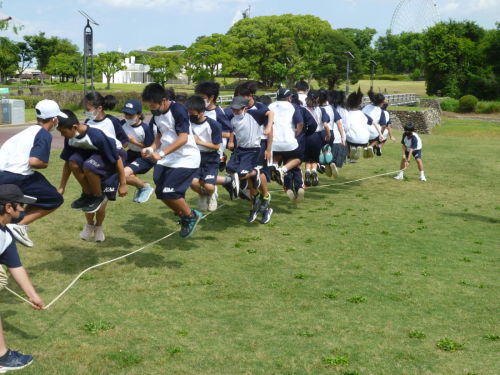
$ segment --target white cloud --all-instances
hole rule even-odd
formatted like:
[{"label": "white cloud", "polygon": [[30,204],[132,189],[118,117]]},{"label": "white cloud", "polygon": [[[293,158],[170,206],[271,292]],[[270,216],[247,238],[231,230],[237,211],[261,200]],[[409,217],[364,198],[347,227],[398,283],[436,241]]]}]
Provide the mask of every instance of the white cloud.
[{"label": "white cloud", "polygon": [[460,6],[457,1],[449,1],[443,5],[439,7],[439,11],[443,14],[446,14],[451,13],[457,10]]},{"label": "white cloud", "polygon": [[210,12],[221,8],[223,5],[232,3],[235,4],[247,4],[249,0],[96,0],[101,5],[106,5],[119,8],[149,8],[164,9],[169,8],[180,9],[184,11],[188,10],[196,12]]},{"label": "white cloud", "polygon": [[471,6],[473,9],[479,11],[484,10],[488,10],[494,8],[500,8],[500,1],[498,0],[476,0]]}]

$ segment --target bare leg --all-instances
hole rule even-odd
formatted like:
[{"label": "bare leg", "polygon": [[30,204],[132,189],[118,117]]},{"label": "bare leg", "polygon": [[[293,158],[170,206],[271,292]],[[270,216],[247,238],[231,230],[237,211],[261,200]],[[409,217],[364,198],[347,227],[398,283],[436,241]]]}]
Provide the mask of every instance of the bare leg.
[{"label": "bare leg", "polygon": [[69,167],[76,180],[78,181],[82,188],[82,191],[86,194],[91,194],[91,190],[83,170],[79,165],[74,162],[69,162]]},{"label": "bare leg", "polygon": [[198,178],[194,178],[192,181],[191,185],[191,189],[200,195],[204,195],[202,192],[200,181]]},{"label": "bare leg", "polygon": [[87,169],[84,168],[83,170],[90,189],[90,194],[97,196],[101,196],[102,195],[101,184],[101,177],[96,174],[95,174]]},{"label": "bare leg", "polygon": [[301,164],[301,160],[297,158],[298,159],[292,159],[288,161],[285,165],[285,167],[288,169],[286,170],[290,170],[294,168],[299,166]]},{"label": "bare leg", "polygon": [[95,212],[96,221],[95,225],[97,226],[101,226],[103,224],[106,214],[106,208],[108,201],[106,201],[106,203],[105,201],[96,213]]},{"label": "bare leg", "polygon": [[162,202],[179,215],[186,216],[190,216],[192,212],[191,208],[188,205],[184,198],[180,198],[176,199],[162,199]]},{"label": "bare leg", "polygon": [[130,167],[125,167],[124,172],[125,170],[125,175],[127,184],[138,188],[144,188],[145,184],[141,179],[136,176]]},{"label": "bare leg", "polygon": [[19,224],[24,225],[28,225],[36,220],[37,220],[51,213],[57,209],[57,208],[52,209],[48,210],[33,206],[28,206],[25,210],[25,216],[22,221],[19,222]]},{"label": "bare leg", "polygon": [[418,158],[419,159],[415,159],[418,167],[418,169],[420,172],[424,171],[424,169],[422,159]]}]

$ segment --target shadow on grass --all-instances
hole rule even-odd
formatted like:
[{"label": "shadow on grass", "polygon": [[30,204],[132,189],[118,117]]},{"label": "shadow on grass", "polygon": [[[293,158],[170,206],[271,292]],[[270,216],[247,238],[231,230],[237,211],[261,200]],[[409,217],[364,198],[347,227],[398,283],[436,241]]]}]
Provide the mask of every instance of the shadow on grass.
[{"label": "shadow on grass", "polygon": [[2,311],[2,321],[3,327],[5,331],[13,334],[24,339],[28,339],[31,340],[39,338],[39,336],[33,335],[26,332],[16,326],[11,325],[8,321],[8,318],[17,314],[15,311],[8,310],[6,311]]},{"label": "shadow on grass", "polygon": [[469,213],[456,213],[448,212],[443,214],[445,214],[445,215],[457,217],[469,220],[479,221],[487,223],[495,224],[499,224],[500,223],[500,219]]}]

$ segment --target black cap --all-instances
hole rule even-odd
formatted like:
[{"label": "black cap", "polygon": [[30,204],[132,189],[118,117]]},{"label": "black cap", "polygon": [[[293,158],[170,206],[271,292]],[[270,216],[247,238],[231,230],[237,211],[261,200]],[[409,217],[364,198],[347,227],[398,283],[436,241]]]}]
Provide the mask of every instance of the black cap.
[{"label": "black cap", "polygon": [[291,96],[292,95],[292,91],[286,88],[280,88],[277,92],[277,99],[280,100],[285,99]]},{"label": "black cap", "polygon": [[13,184],[4,184],[0,186],[0,204],[11,203],[23,203],[30,204],[35,203],[37,199],[34,197],[24,195],[18,186]]},{"label": "black cap", "polygon": [[404,131],[411,132],[409,131],[413,132],[415,129],[413,123],[409,122],[411,123],[406,124],[404,127]]},{"label": "black cap", "polygon": [[239,96],[235,96],[232,101],[230,107],[233,109],[240,109],[244,108],[248,105],[248,101],[245,97]]}]

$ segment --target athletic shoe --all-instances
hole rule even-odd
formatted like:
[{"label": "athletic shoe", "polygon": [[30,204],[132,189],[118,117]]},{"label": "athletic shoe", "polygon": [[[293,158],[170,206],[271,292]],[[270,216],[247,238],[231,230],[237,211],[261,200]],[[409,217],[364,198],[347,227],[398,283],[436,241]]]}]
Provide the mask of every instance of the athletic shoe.
[{"label": "athletic shoe", "polygon": [[271,220],[272,212],[273,214],[273,209],[271,208],[267,208],[267,209],[263,211],[263,215],[261,220],[260,223],[263,224],[267,224]]},{"label": "athletic shoe", "polygon": [[181,217],[181,227],[180,234],[181,238],[185,239],[191,237],[199,221],[202,219],[203,215],[200,211],[193,209],[192,212],[191,216],[185,217],[186,216]]},{"label": "athletic shoe", "polygon": [[260,202],[259,211],[262,212],[269,208],[271,200],[271,196],[269,192],[268,199],[265,199],[258,195],[260,198]]},{"label": "athletic shoe", "polygon": [[317,175],[316,171],[312,171],[311,174],[311,182],[312,186],[317,186],[319,183],[318,175]]},{"label": "athletic shoe", "polygon": [[95,241],[98,242],[102,242],[105,240],[105,236],[102,228],[102,224],[101,226],[97,226],[96,224],[95,229]]},{"label": "athletic shoe", "polygon": [[238,173],[234,173],[231,175],[232,179],[232,186],[234,199],[236,199],[239,195],[239,190],[240,184],[239,177]]},{"label": "athletic shoe", "polygon": [[298,202],[302,202],[304,201],[305,191],[303,188],[299,188],[297,191],[296,196],[296,201]]},{"label": "athletic shoe", "polygon": [[304,182],[306,186],[311,186],[311,172],[307,171],[305,173],[305,180]]},{"label": "athletic shoe", "polygon": [[8,223],[10,224],[6,224],[7,227],[16,240],[22,244],[28,247],[32,247],[35,245],[32,241],[28,236],[28,235],[27,231],[28,227],[27,225]]},{"label": "athletic shoe", "polygon": [[229,178],[231,178],[229,182],[227,182],[222,185],[226,190],[229,194],[230,198],[230,200],[236,199],[238,197],[236,196],[235,198],[234,193],[233,182],[232,177]]},{"label": "athletic shoe", "polygon": [[219,171],[222,172],[225,170],[226,166],[226,156],[224,155],[220,158],[219,167]]},{"label": "athletic shoe", "polygon": [[365,159],[369,158],[368,153],[368,148],[366,147],[364,147],[363,152],[363,158],[365,158]]},{"label": "athletic shoe", "polygon": [[250,201],[252,200],[250,192],[250,190],[246,188],[244,189],[240,189],[239,191],[239,195],[238,195],[240,199],[242,199]]},{"label": "athletic shoe", "polygon": [[319,157],[319,162],[320,164],[324,164],[326,163],[325,158],[324,148],[322,149],[321,149]]},{"label": "athletic shoe", "polygon": [[363,151],[363,147],[359,146],[357,147],[356,148],[355,160],[359,160],[361,156]]},{"label": "athletic shoe", "polygon": [[208,211],[212,212],[217,210],[218,204],[218,196],[217,187],[215,187],[215,190],[213,194],[209,196],[208,201]]},{"label": "athletic shoe", "polygon": [[86,223],[83,229],[80,233],[79,235],[82,240],[89,241],[90,239],[94,234],[95,226],[90,224]]},{"label": "athletic shoe", "polygon": [[286,194],[290,200],[290,201],[294,201],[296,200],[296,196],[294,191],[292,189],[288,189],[287,191],[286,189]]},{"label": "athletic shoe", "polygon": [[377,156],[381,156],[382,154],[382,147],[380,146],[376,146],[375,149],[375,153]]},{"label": "athletic shoe", "polygon": [[279,167],[274,167],[272,172],[273,178],[279,185],[283,186],[284,182],[285,172]]},{"label": "athletic shoe", "polygon": [[261,198],[260,194],[258,194],[253,198],[252,205],[252,210],[253,210],[257,213],[261,210],[262,204],[263,203]]},{"label": "athletic shoe", "polygon": [[210,198],[206,195],[199,195],[198,198],[198,209],[201,211],[207,211],[208,209],[208,198]]},{"label": "athletic shoe", "polygon": [[420,176],[420,181],[426,182],[427,181],[425,176]]},{"label": "athletic shoe", "polygon": [[332,177],[332,170],[331,163],[326,165],[325,166],[325,170],[326,174],[328,177]]},{"label": "athletic shoe", "polygon": [[337,178],[339,176],[339,172],[337,167],[335,163],[330,163],[330,167],[332,171],[332,176],[333,178]]},{"label": "athletic shoe", "polygon": [[317,172],[321,173],[319,174],[324,174],[326,171],[325,165],[323,164],[318,164]]},{"label": "athletic shoe", "polygon": [[90,198],[87,202],[87,204],[81,209],[86,213],[94,213],[99,210],[100,207],[108,200],[106,196],[104,194],[100,196],[94,196]]},{"label": "athletic shoe", "polygon": [[140,203],[144,203],[148,201],[154,191],[154,188],[151,187],[150,184],[145,184],[145,186],[139,190],[137,198],[135,201],[135,202]]},{"label": "athletic shoe", "polygon": [[71,204],[71,208],[73,209],[80,210],[87,205],[88,201],[92,199],[92,196],[88,195],[89,194],[82,193],[80,197],[72,202]]},{"label": "athletic shoe", "polygon": [[367,149],[367,157],[369,158],[373,158],[375,155],[374,150],[372,146],[368,146]]},{"label": "athletic shoe", "polygon": [[404,175],[401,173],[400,173],[393,178],[397,180],[402,180],[404,179]]},{"label": "athletic shoe", "polygon": [[249,211],[249,216],[247,218],[247,223],[252,223],[256,220],[258,213],[259,212],[254,209],[253,209]]},{"label": "athletic shoe", "polygon": [[33,357],[29,355],[25,355],[21,353],[8,349],[6,354],[6,358],[0,361],[0,373],[5,373],[9,371],[22,369],[30,365],[33,361]]},{"label": "athletic shoe", "polygon": [[133,202],[138,203],[138,201],[137,200],[140,194],[140,192],[141,188],[136,188],[133,199]]},{"label": "athletic shoe", "polygon": [[325,145],[324,148],[324,154],[325,164],[330,164],[333,160],[333,155],[331,150],[331,146],[329,145]]}]

